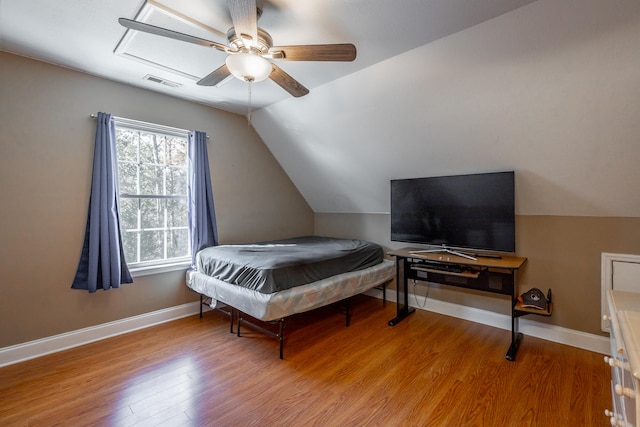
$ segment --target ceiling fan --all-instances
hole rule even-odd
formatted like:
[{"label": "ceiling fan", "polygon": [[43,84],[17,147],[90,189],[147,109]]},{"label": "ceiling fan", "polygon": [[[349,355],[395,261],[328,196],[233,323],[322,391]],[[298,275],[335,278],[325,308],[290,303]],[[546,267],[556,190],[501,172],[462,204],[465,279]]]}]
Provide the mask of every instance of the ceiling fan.
[{"label": "ceiling fan", "polygon": [[299,61],[335,61],[346,62],[356,60],[356,47],[351,43],[337,44],[306,45],[274,46],[270,34],[257,26],[257,22],[262,13],[262,0],[228,0],[228,5],[233,25],[227,32],[228,45],[223,44],[141,22],[119,17],[119,23],[126,28],[217,49],[229,54],[224,64],[196,83],[202,86],[212,86],[216,85],[231,75],[248,82],[257,82],[269,78],[295,97],[302,97],[310,91],[270,60]]}]

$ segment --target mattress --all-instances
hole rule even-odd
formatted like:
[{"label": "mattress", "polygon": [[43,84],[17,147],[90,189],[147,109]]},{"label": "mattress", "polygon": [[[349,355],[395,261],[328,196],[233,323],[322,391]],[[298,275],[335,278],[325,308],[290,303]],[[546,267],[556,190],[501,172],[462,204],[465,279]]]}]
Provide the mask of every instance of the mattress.
[{"label": "mattress", "polygon": [[341,239],[313,236],[241,245],[223,245],[203,249],[196,255],[196,267],[199,272],[218,280],[262,293],[269,294],[325,279],[337,274],[362,270],[380,263],[383,259],[383,250],[381,246],[367,241],[347,239]]},{"label": "mattress", "polygon": [[364,292],[372,288],[387,282],[395,277],[395,263],[389,260],[384,260],[374,266],[356,271],[343,273],[303,285],[267,294],[256,290],[228,283],[194,270],[188,270],[186,279],[187,285],[194,291],[212,298],[211,306],[215,306],[217,301],[226,304],[260,320],[266,321],[277,320],[295,314],[304,312],[330,304]]}]

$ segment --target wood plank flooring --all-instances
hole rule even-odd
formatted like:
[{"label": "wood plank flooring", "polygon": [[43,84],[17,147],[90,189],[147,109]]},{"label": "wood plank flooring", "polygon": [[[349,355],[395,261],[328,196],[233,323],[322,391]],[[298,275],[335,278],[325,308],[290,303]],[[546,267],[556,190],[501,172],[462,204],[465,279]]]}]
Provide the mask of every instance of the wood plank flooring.
[{"label": "wood plank flooring", "polygon": [[241,338],[229,333],[228,319],[216,311],[186,318],[10,366],[0,368],[0,426],[419,426],[608,426],[604,410],[610,407],[610,372],[599,354],[525,336],[515,362],[504,360],[511,332],[420,310],[393,328],[386,325],[395,314],[395,304],[360,295],[352,303],[351,327],[344,327],[344,316],[333,306],[295,317],[288,323],[284,360],[278,358],[278,341],[244,327]]}]

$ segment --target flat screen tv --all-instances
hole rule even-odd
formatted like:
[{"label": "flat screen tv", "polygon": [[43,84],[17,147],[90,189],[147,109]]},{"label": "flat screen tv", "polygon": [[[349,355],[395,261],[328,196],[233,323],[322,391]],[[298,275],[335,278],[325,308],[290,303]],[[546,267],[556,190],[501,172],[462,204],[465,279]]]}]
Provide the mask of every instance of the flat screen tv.
[{"label": "flat screen tv", "polygon": [[391,240],[435,246],[442,248],[466,249],[493,252],[515,252],[515,199],[514,172],[503,172],[391,180]]}]

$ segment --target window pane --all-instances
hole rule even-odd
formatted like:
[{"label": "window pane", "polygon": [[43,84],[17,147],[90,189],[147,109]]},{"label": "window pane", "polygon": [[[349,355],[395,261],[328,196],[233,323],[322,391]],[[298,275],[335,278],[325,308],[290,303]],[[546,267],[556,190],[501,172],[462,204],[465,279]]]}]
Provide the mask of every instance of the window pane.
[{"label": "window pane", "polygon": [[170,258],[183,257],[189,255],[189,248],[188,229],[182,229],[180,230],[173,230],[169,231],[168,235],[167,250],[167,256]]},{"label": "window pane", "polygon": [[140,204],[141,208],[141,229],[164,229],[164,201],[159,199],[141,199]]},{"label": "window pane", "polygon": [[164,231],[141,231],[141,262],[164,259]]},{"label": "window pane", "polygon": [[160,166],[144,164],[140,166],[140,194],[145,195],[159,195],[164,194],[164,167]]},{"label": "window pane", "polygon": [[125,260],[129,263],[140,262],[137,258],[137,245],[138,247],[137,239],[139,233],[134,231],[127,231],[123,230],[122,233],[123,244],[125,256]]},{"label": "window pane", "polygon": [[173,168],[167,168],[166,173],[167,171],[166,194],[169,195],[187,195],[187,174],[185,169],[172,167]]},{"label": "window pane", "polygon": [[139,199],[121,198],[120,201],[120,219],[121,229],[123,233],[127,230],[136,230],[138,227],[138,205]]},{"label": "window pane", "polygon": [[167,226],[170,228],[184,227],[188,227],[188,202],[186,198],[184,199],[173,199],[167,200]]},{"label": "window pane", "polygon": [[164,155],[165,149],[164,136],[154,134],[141,132],[140,135],[140,162],[144,163],[159,164],[165,164],[165,159]]},{"label": "window pane", "polygon": [[118,162],[119,188],[120,194],[138,194],[137,183],[137,164],[133,163],[125,162]]},{"label": "window pane", "polygon": [[138,136],[139,132],[127,129],[122,129],[118,128],[116,131],[116,136],[118,159],[121,161],[125,160],[128,161],[137,162]]},{"label": "window pane", "polygon": [[186,166],[188,159],[188,149],[187,140],[183,138],[177,137],[167,137],[167,165],[178,166]]}]

